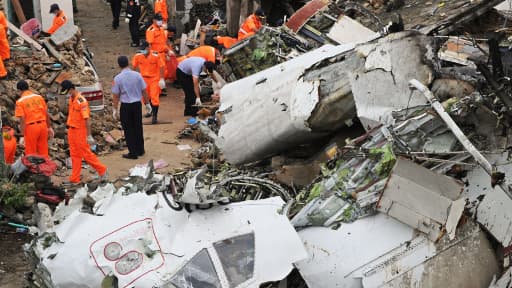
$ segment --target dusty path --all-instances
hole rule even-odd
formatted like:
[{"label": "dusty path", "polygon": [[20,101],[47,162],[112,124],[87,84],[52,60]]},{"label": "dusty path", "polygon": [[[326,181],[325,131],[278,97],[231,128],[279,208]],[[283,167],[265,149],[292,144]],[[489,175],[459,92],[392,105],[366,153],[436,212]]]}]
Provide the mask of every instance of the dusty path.
[{"label": "dusty path", "polygon": [[[94,62],[101,78],[105,94],[108,99],[106,103],[110,106],[110,90],[113,77],[119,72],[116,58],[121,55],[133,56],[137,49],[129,46],[130,40],[128,25],[121,19],[120,27],[116,30],[111,29],[112,16],[109,5],[104,4],[103,0],[81,0],[79,4],[79,12],[75,16],[76,21],[83,31],[83,35],[89,48],[94,54]],[[186,166],[190,163],[189,151],[179,151],[175,145],[160,143],[164,141],[174,141],[177,133],[184,125],[186,119],[183,115],[183,91],[168,87],[168,97],[161,97],[161,104],[159,114],[159,120],[165,122],[173,121],[172,124],[144,125],[145,148],[146,154],[137,160],[127,160],[120,156],[127,151],[120,151],[101,157],[102,161],[108,166],[110,175],[112,179],[119,176],[123,176],[128,173],[128,169],[139,163],[145,163],[151,159],[157,160],[162,159],[169,163],[169,167],[161,171],[163,172]],[[197,148],[197,144],[189,140],[182,140],[179,144],[187,144]],[[105,112],[105,117],[110,117],[110,108],[109,106]]]}]

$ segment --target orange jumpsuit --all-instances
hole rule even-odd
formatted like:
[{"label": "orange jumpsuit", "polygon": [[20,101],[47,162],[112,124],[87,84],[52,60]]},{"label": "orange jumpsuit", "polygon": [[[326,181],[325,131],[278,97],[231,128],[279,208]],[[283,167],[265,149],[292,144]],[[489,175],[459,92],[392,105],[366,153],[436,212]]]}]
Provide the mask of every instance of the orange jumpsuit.
[{"label": "orange jumpsuit", "polygon": [[17,141],[15,136],[14,135],[14,131],[11,127],[5,126],[2,129],[4,148],[4,154],[5,162],[6,164],[10,164],[14,163]]},{"label": "orange jumpsuit", "polygon": [[54,18],[52,24],[52,26],[48,29],[47,33],[52,34],[67,22],[67,18],[62,10],[60,10],[60,11]]},{"label": "orange jumpsuit", "polygon": [[[150,51],[156,51],[164,63],[166,63],[166,53],[170,50],[168,44],[168,31],[165,29],[154,24],[152,24],[146,31],[146,40],[149,44]],[[167,78],[167,70],[164,66],[164,78]]]},{"label": "orange jumpsuit", "polygon": [[45,157],[48,157],[48,129],[50,124],[47,115],[47,106],[45,101],[42,96],[35,94],[31,90],[27,90],[22,93],[20,98],[16,101],[15,112],[15,116],[18,117],[23,118],[24,124],[25,155],[37,155]]},{"label": "orange jumpsuit", "polygon": [[87,100],[79,94],[78,95],[69,99],[68,117],[67,121],[68,131],[68,138],[72,168],[72,172],[69,178],[70,182],[75,183],[79,183],[81,174],[82,160],[83,159],[97,171],[99,175],[105,175],[107,168],[98,159],[96,155],[90,150],[90,146],[87,142],[87,128],[86,121],[90,116],[90,109]]},{"label": "orange jumpsuit", "polygon": [[220,56],[220,54],[218,50],[211,46],[205,45],[203,45],[189,52],[186,56],[182,56],[177,59],[179,63],[180,62],[190,57],[200,57],[208,61],[215,63],[216,59]]},{"label": "orange jumpsuit", "polygon": [[262,25],[261,20],[260,22],[259,17],[254,14],[251,14],[245,21],[241,26],[238,33],[238,41],[239,41],[248,37],[254,34],[260,29],[261,29]]},{"label": "orange jumpsuit", "polygon": [[147,86],[146,91],[150,99],[151,105],[155,106],[159,106],[159,96],[161,92],[161,88],[159,86],[160,73],[160,69],[164,69],[165,64],[156,52],[150,52],[147,56],[142,53],[136,53],[132,60],[132,64],[134,68],[138,68]]},{"label": "orange jumpsuit", "polygon": [[0,77],[4,77],[7,76],[7,71],[5,68],[3,60],[9,59],[10,57],[10,48],[7,36],[7,32],[8,28],[6,17],[2,11],[0,11]]},{"label": "orange jumpsuit", "polygon": [[166,0],[155,0],[154,3],[154,14],[160,13],[163,19],[164,23],[167,23],[168,19],[168,13]]},{"label": "orange jumpsuit", "polygon": [[231,48],[234,44],[238,42],[239,41],[235,38],[227,36],[218,36],[217,38],[217,42],[221,45],[227,49]]}]

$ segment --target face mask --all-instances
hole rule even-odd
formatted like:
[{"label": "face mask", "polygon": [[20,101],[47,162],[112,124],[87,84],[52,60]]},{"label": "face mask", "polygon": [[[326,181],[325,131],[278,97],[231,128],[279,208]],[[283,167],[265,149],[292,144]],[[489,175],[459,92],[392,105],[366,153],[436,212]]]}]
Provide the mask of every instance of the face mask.
[{"label": "face mask", "polygon": [[156,20],[156,24],[159,26],[162,26],[163,25],[163,21],[159,20],[157,22]]}]

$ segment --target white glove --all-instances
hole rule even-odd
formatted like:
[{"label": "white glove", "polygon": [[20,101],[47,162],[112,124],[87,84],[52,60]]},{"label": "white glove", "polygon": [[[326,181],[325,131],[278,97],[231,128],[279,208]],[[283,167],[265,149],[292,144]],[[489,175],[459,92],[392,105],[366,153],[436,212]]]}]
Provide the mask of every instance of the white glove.
[{"label": "white glove", "polygon": [[196,97],[195,105],[197,106],[201,106],[202,104],[202,103],[199,97],[197,99]]},{"label": "white glove", "polygon": [[87,138],[87,143],[91,146],[95,144],[96,144],[96,142],[94,138],[93,139],[92,135],[88,135]]},{"label": "white glove", "polygon": [[159,81],[158,85],[159,83],[159,88],[161,89],[165,89],[166,85],[165,80],[162,78],[161,77]]},{"label": "white glove", "polygon": [[19,142],[20,145],[23,146],[24,146],[25,142],[24,137],[20,137]]},{"label": "white glove", "polygon": [[147,114],[151,114],[152,112],[152,108],[150,104],[148,102],[146,105],[145,103],[146,112]]},{"label": "white glove", "polygon": [[125,18],[125,23],[129,23],[130,19],[129,18]]}]

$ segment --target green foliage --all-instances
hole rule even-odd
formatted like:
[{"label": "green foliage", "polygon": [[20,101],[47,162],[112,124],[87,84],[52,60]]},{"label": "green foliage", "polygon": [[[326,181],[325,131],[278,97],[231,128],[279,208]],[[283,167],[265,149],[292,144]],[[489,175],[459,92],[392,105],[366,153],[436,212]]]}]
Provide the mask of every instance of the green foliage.
[{"label": "green foliage", "polygon": [[379,162],[376,167],[376,171],[378,175],[382,178],[388,176],[394,166],[395,162],[396,162],[396,158],[393,152],[390,143],[381,148],[374,148],[370,149],[370,156],[378,159],[380,158]]},{"label": "green foliage", "polygon": [[4,205],[9,207],[18,208],[22,207],[24,205],[29,191],[32,190],[32,183],[13,183],[9,181],[5,177],[0,180],[0,205]]}]

